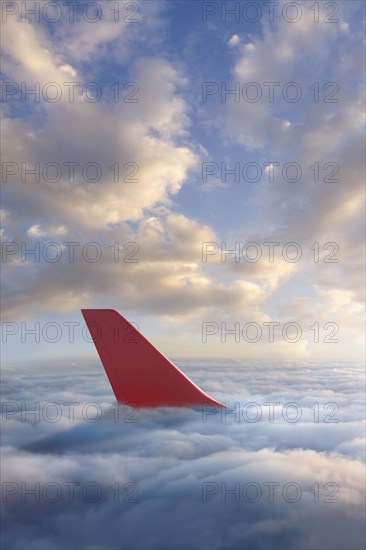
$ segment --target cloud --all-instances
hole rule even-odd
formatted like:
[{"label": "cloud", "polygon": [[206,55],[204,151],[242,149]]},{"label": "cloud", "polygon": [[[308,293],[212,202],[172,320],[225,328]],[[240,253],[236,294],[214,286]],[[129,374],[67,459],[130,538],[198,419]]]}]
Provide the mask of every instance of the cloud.
[{"label": "cloud", "polygon": [[[220,102],[218,94],[209,100],[203,111],[212,128],[220,132],[222,143],[240,147],[245,159],[258,158],[280,162],[274,183],[257,186],[255,194],[256,216],[240,223],[233,223],[230,233],[231,243],[239,240],[238,236],[245,235],[245,242],[252,241],[260,243],[268,241],[284,243],[294,241],[301,246],[303,253],[302,261],[290,265],[280,259],[273,266],[273,276],[266,281],[272,286],[274,298],[301,279],[303,296],[287,294],[286,299],[289,311],[300,315],[298,304],[306,302],[305,294],[310,295],[308,317],[312,314],[319,299],[320,308],[331,317],[336,309],[329,309],[325,299],[329,292],[348,297],[342,308],[345,330],[350,326],[346,319],[353,317],[354,332],[352,338],[363,323],[362,311],[364,301],[364,268],[362,264],[365,228],[363,216],[365,167],[363,150],[364,120],[363,88],[358,67],[364,66],[363,54],[358,46],[362,32],[355,10],[351,15],[350,5],[341,4],[339,14],[340,25],[315,25],[306,4],[302,4],[302,18],[295,24],[263,22],[262,33],[250,36],[251,41],[230,52],[233,60],[231,77],[226,82],[227,88],[232,88],[235,81],[240,89],[240,101],[234,101],[233,95],[227,96],[226,101]],[[322,98],[315,102],[308,88],[315,82],[329,84],[327,90],[338,89],[336,102],[325,104]],[[280,169],[287,162],[296,162],[302,167],[302,177],[298,183],[281,182]],[[301,88],[302,99],[297,103],[283,101],[282,88],[294,81]],[[337,170],[337,175],[331,184],[322,177],[316,183],[310,169],[315,163],[324,168]],[[228,268],[254,275],[272,268],[261,262],[249,266],[233,263]],[[259,88],[263,98],[254,103],[244,99],[245,84],[255,82]],[[304,253],[315,243],[323,249],[320,261]],[[328,263],[325,251],[339,249],[338,259]],[[276,82],[273,101],[269,101],[268,83]],[[240,194],[232,184],[227,192]]]},{"label": "cloud", "polygon": [[[3,372],[3,428],[2,467],[4,528],[3,543],[8,550],[118,550],[180,550],[195,549],[291,550],[364,548],[364,365],[344,361],[362,350],[363,248],[364,111],[362,78],[364,17],[360,1],[339,4],[339,24],[314,23],[314,12],[301,3],[303,16],[296,24],[281,21],[239,25],[213,17],[205,26],[198,2],[187,12],[173,2],[133,2],[139,23],[131,25],[122,20],[128,10],[103,9],[103,20],[91,25],[78,10],[75,22],[37,23],[10,16],[3,27],[4,73],[6,81],[15,83],[15,92],[3,104],[3,158],[11,170],[3,186],[2,236],[8,257],[3,263],[4,356],[9,362]],[[81,307],[113,307],[138,323],[142,332],[167,355],[179,357],[178,366],[205,391],[231,406],[226,411],[163,408],[138,411],[115,403],[111,387],[80,327]],[[218,177],[200,185],[201,160],[232,163],[238,160],[281,163],[298,162],[303,170],[301,182],[265,182],[239,189]],[[203,105],[196,90],[201,81],[257,82],[263,95],[260,101],[221,101],[220,92]],[[241,253],[238,263],[229,252],[251,241],[262,247],[263,257],[254,263]],[[282,329],[286,322],[297,323],[304,330],[297,344],[284,340]],[[303,250],[300,262],[288,262],[280,252],[288,242],[296,242]],[[298,103],[283,100],[284,85],[297,81],[303,94]],[[250,342],[241,337],[246,323],[258,324],[262,331],[261,341]],[[57,322],[64,332],[59,342],[46,341],[43,328]],[[39,85],[41,101],[21,100],[21,82],[29,89]],[[202,321],[218,327],[217,333],[202,342]],[[201,243],[214,243],[218,250],[204,262]],[[267,242],[280,242],[274,263],[267,258]],[[273,103],[265,99],[270,81],[278,82]],[[273,344],[268,339],[268,323],[280,323]],[[71,339],[64,323],[77,323],[76,338]],[[24,171],[39,164],[39,182]],[[7,333],[8,322],[18,321],[13,337]],[[51,502],[55,490],[61,489],[61,499]],[[338,102],[324,103],[324,95],[337,98]],[[332,335],[340,339],[336,345],[326,342]],[[12,356],[27,358],[24,362],[10,362]],[[96,488],[101,498],[91,503]],[[70,501],[70,483],[76,492]],[[61,92],[58,102],[49,98]],[[193,363],[182,358],[197,356]],[[69,166],[76,163],[73,178]]]},{"label": "cloud", "polygon": [[[218,363],[182,364],[181,368],[207,391],[231,404],[231,413],[202,415],[200,410],[165,408],[135,411],[137,422],[128,422],[131,411],[120,408],[119,422],[115,422],[116,408],[105,374],[93,363],[79,364],[78,370],[63,363],[62,371],[28,363],[10,368],[6,371],[3,402],[27,403],[27,410],[34,409],[34,399],[40,401],[40,423],[30,414],[23,423],[21,413],[9,414],[4,429],[2,469],[3,482],[25,482],[29,488],[38,482],[43,489],[49,482],[65,488],[64,482],[77,482],[73,501],[69,503],[65,491],[58,502],[50,503],[43,497],[38,504],[31,495],[20,502],[20,494],[6,496],[4,542],[9,549],[62,548],[86,547],[114,549],[121,544],[135,549],[176,548],[266,548],[299,549],[332,547],[341,550],[346,546],[358,550],[362,547],[363,533],[362,492],[364,473],[362,462],[362,431],[363,407],[362,366],[306,363],[298,364]],[[93,504],[81,496],[81,488],[93,481],[103,491],[100,500]],[[95,422],[87,421],[82,411],[87,403],[98,404],[103,415]],[[302,417],[296,424],[283,418],[286,405],[296,402]],[[45,408],[50,401],[60,404],[63,416],[56,424],[47,420],[55,411]],[[244,407],[256,402],[262,412],[261,420],[253,423],[247,420],[254,412]],[[70,423],[69,409],[61,404],[67,401],[75,402],[75,423]],[[130,482],[137,502],[129,502],[123,489]],[[115,503],[112,485],[121,487],[121,498]],[[270,422],[268,402],[277,402]],[[275,483],[272,503],[268,486]],[[340,527],[329,533],[329,523]],[[289,408],[287,418],[293,418],[294,409]],[[17,371],[17,385],[14,384],[14,367]],[[332,376],[336,369],[341,376]]]},{"label": "cloud", "polygon": [[[4,242],[32,247],[52,241],[67,255],[67,242],[78,242],[79,257],[73,264],[63,257],[59,263],[22,261],[19,254],[11,255],[3,268],[8,277],[4,289],[4,314],[10,321],[76,312],[80,307],[109,305],[155,320],[161,325],[171,322],[188,341],[204,319],[265,321],[296,320],[313,325],[315,311],[318,323],[343,322],[343,353],[359,353],[361,310],[364,297],[362,255],[364,225],[362,217],[364,164],[362,142],[364,116],[360,72],[362,57],[358,7],[340,6],[340,25],[314,24],[312,10],[303,10],[304,17],[297,24],[261,22],[260,32],[244,33],[230,27],[215,37],[214,45],[220,49],[226,71],[214,66],[212,78],[220,82],[224,76],[242,82],[257,81],[267,93],[264,81],[299,82],[304,90],[304,101],[295,104],[282,101],[281,86],[273,103],[244,101],[198,105],[194,93],[200,61],[187,46],[178,52],[167,50],[168,19],[175,16],[163,3],[138,4],[141,22],[133,26],[113,23],[113,11],[92,28],[80,18],[73,24],[46,26],[9,20],[4,41],[6,79],[22,82],[55,82],[63,91],[60,102],[23,103],[14,98],[4,105],[3,158],[18,167],[18,173],[4,184]],[[229,164],[237,153],[245,159],[256,153],[259,161],[299,162],[304,174],[299,183],[263,184],[239,194],[230,184],[212,186],[210,193],[200,193],[197,183],[201,159],[217,160],[222,151]],[[290,263],[279,255],[274,263],[263,257],[259,262],[223,260],[220,251],[205,264],[202,259],[202,242],[226,243],[226,251],[245,242],[272,242],[296,242],[303,248],[300,262]],[[313,102],[310,83],[336,82],[338,103]],[[139,263],[114,262],[114,243],[119,243],[122,256],[131,251],[127,243],[135,243]],[[92,79],[101,85],[102,101],[87,102],[81,86]],[[101,262],[87,262],[79,253],[87,243],[97,243],[103,253]],[[121,97],[133,93],[138,103],[114,102],[111,84],[119,81]],[[40,163],[40,182],[22,178],[22,164],[31,169]],[[319,353],[307,340],[298,345],[299,356]],[[75,101],[69,102],[65,81],[76,85]],[[338,264],[323,261],[332,251],[335,242]],[[338,182],[321,181],[335,166]],[[74,181],[70,181],[68,162],[77,162]],[[275,350],[282,358],[290,349],[281,344]],[[320,182],[313,180],[315,162],[319,163]],[[94,181],[84,175],[95,174],[96,163],[102,174]],[[315,243],[319,243],[319,261],[313,260]],[[44,166],[52,165],[45,179]],[[92,162],[91,173],[83,169]],[[194,28],[191,39],[199,36]],[[61,178],[54,177],[60,167]]]},{"label": "cloud", "polygon": [[233,34],[228,43],[229,46],[237,46],[240,42],[240,38],[237,34]]}]

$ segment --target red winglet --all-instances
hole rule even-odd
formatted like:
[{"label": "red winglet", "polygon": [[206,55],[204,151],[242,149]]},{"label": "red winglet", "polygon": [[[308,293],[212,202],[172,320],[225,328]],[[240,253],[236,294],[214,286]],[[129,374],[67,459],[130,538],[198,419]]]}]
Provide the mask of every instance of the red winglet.
[{"label": "red winglet", "polygon": [[116,397],[117,401],[141,407],[174,406],[194,406],[206,404],[224,407],[225,405],[207,395],[186,376],[121,315],[113,309],[84,309],[81,310]]}]

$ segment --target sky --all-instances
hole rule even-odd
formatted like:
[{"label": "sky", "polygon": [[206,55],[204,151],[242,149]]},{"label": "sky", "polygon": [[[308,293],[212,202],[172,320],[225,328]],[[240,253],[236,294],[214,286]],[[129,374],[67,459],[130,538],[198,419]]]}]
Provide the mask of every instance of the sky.
[{"label": "sky", "polygon": [[[2,466],[3,550],[359,550],[364,549],[364,335],[365,25],[365,3],[357,0],[326,1],[227,1],[170,0],[21,2],[2,0],[2,124],[1,249]],[[121,313],[203,390],[230,407],[224,415],[217,410],[178,408],[134,409],[117,403],[79,310],[90,308],[113,308]]]},{"label": "sky", "polygon": [[[85,333],[80,308],[113,307],[132,321],[167,354],[182,357],[324,359],[363,360],[364,103],[364,3],[356,1],[325,3],[276,3],[154,2],[82,3],[78,6],[53,2],[46,4],[3,2],[2,246],[4,343],[9,358],[94,355]],[[219,329],[204,342],[205,323]],[[225,330],[239,330],[239,339],[232,336],[223,341]],[[75,345],[69,333],[69,323],[75,323]],[[267,323],[276,323],[273,343]]]}]

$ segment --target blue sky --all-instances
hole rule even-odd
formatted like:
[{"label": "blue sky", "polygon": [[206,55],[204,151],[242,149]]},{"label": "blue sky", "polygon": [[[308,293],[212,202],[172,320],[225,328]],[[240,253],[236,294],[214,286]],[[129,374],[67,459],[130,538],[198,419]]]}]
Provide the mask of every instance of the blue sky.
[{"label": "blue sky", "polygon": [[[97,12],[82,2],[72,23],[64,5],[57,23],[49,22],[52,12],[40,13],[40,21],[23,14],[21,4],[4,2],[3,75],[3,160],[9,173],[3,184],[3,233],[6,248],[3,264],[3,321],[33,327],[32,323],[81,322],[81,307],[114,307],[132,320],[170,356],[224,357],[361,359],[363,355],[363,248],[364,111],[363,98],[364,63],[363,44],[364,4],[353,0],[349,2],[319,3],[319,15],[305,2],[275,4],[272,22],[267,2],[257,2],[244,12],[246,3],[164,2],[133,2],[137,23],[127,23],[126,3],[119,2],[119,23],[108,1],[100,3],[97,22],[90,22]],[[305,330],[301,342],[289,345],[281,338],[269,346],[265,338],[255,345],[222,345],[219,336],[206,345],[201,342],[201,328],[204,321],[234,323],[296,322]],[[16,335],[6,336],[8,357],[88,354],[93,353],[81,338],[71,346],[64,333],[59,343],[21,341],[21,325]],[[55,264],[29,256],[22,263],[21,245],[47,247],[53,241],[62,255]],[[95,264],[78,255],[71,264],[64,243],[79,242],[79,251],[88,243],[97,242],[104,253]],[[338,344],[313,343],[309,326],[335,323],[339,328]],[[109,246],[136,242],[138,263],[114,263]],[[38,162],[41,170],[51,162],[63,168],[57,182],[51,182],[55,167],[37,184],[30,174],[21,181],[22,165],[30,169]],[[230,251],[239,245],[239,263],[229,256],[224,264],[219,251],[202,262],[202,248],[207,241]],[[52,96],[58,88],[61,95],[57,103],[30,96],[22,102],[21,83],[30,90],[36,82]],[[247,262],[241,254],[247,243],[256,242],[263,254],[258,262]],[[86,101],[80,90],[92,81],[103,94],[98,102]],[[87,178],[80,171],[88,163],[97,163],[101,170],[100,181],[93,183]],[[289,163],[301,168],[301,178],[297,182],[285,181],[281,170]],[[119,163],[121,180],[131,174],[131,163],[138,168],[137,181],[114,181],[111,166]],[[281,251],[293,241],[301,251],[301,260],[291,263]],[[243,175],[249,165],[249,180],[256,166],[262,172],[258,181],[247,181]],[[67,163],[79,162],[73,183],[69,183]],[[267,242],[279,243],[273,261],[269,263]],[[236,85],[241,95],[220,96],[221,87],[231,89]],[[111,86],[120,85],[120,102],[114,103]],[[222,172],[238,166],[239,180]],[[314,262],[314,243],[320,243],[320,262]],[[204,181],[202,174],[207,165],[215,173]],[[301,90],[301,98],[294,103],[283,98],[289,97]],[[256,89],[263,95],[257,102],[249,101]],[[203,99],[208,81],[215,92]],[[224,12],[231,7],[239,10],[236,18]],[[134,103],[121,101],[134,91]],[[75,87],[75,100],[70,103],[70,88]],[[336,263],[325,260],[333,250]],[[256,4],[259,14],[257,22],[252,21]],[[270,101],[268,83],[273,83],[273,97]],[[274,181],[270,182],[268,170],[274,170]]]}]

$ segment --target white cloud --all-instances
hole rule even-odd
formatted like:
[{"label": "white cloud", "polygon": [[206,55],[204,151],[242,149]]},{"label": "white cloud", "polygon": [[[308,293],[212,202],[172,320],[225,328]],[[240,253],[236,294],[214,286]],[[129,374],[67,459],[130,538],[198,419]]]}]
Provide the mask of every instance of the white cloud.
[{"label": "white cloud", "polygon": [[228,43],[229,46],[237,46],[240,42],[240,38],[237,34],[233,34]]},{"label": "white cloud", "polygon": [[[362,367],[349,364],[340,367],[340,377],[336,378],[334,364],[233,363],[224,365],[216,361],[194,366],[180,365],[184,372],[204,388],[232,404],[237,403],[237,413],[221,417],[220,413],[205,415],[199,410],[165,408],[135,411],[136,423],[127,422],[132,409],[120,409],[118,418],[108,382],[99,365],[81,362],[77,369],[63,362],[61,370],[50,369],[48,365],[16,365],[17,382],[14,386],[14,369],[7,370],[5,402],[26,403],[29,411],[40,386],[47,398],[39,399],[44,420],[34,423],[30,414],[24,423],[20,412],[10,415],[3,425],[2,482],[25,482],[28,489],[38,482],[42,488],[48,483],[62,484],[71,480],[81,485],[75,487],[75,499],[70,504],[64,494],[59,502],[51,504],[42,497],[38,503],[30,496],[22,503],[19,494],[8,496],[3,508],[7,520],[3,535],[7,546],[29,550],[39,548],[82,547],[114,549],[121,537],[129,548],[175,548],[238,548],[251,549],[256,544],[288,550],[326,547],[325,542],[338,550],[349,547],[355,550],[361,547],[364,537],[362,508],[364,487],[362,435],[363,423]],[[75,423],[70,425],[68,407],[62,407],[62,421],[54,423],[47,421],[46,404],[52,400],[55,404],[75,400]],[[118,503],[110,486],[119,482],[121,489],[128,482],[133,482],[138,489],[138,503],[127,503],[123,492]],[[90,482],[99,484],[104,497],[94,505],[83,500],[79,488]],[[88,422],[81,412],[86,403],[98,404],[104,415],[95,422]],[[244,406],[256,402],[262,413],[262,419],[256,423],[245,421]],[[296,402],[302,418],[295,424],[283,419],[286,404]],[[257,502],[247,502],[254,496],[253,483],[262,493]],[[239,484],[238,502],[225,489],[235,489],[235,483]],[[271,423],[267,402],[277,402]],[[203,499],[208,482],[215,493]],[[300,496],[297,502],[288,502],[284,496]],[[268,485],[275,482],[272,503]],[[326,422],[331,412],[338,423]],[[339,408],[335,411],[328,403],[335,403]],[[329,531],[329,524],[340,526]],[[288,408],[289,418],[295,412]],[[292,484],[286,493],[286,483]],[[245,486],[252,483],[246,494]]]},{"label": "white cloud", "polygon": [[[208,105],[197,114],[205,117],[209,129],[219,127],[225,146],[225,158],[232,158],[231,144],[270,160],[301,162],[305,176],[299,185],[258,186],[238,219],[225,209],[225,199],[233,188],[215,185],[206,195],[190,194],[189,182],[194,184],[202,157],[215,161],[214,144],[199,145],[196,133],[197,111],[192,95],[194,75],[189,66],[166,54],[146,56],[146,50],[137,48],[137,36],[152,40],[151,47],[155,52],[164,35],[156,32],[163,25],[158,6],[151,2],[140,25],[132,28],[114,24],[111,17],[93,29],[84,23],[56,27],[52,34],[40,25],[10,23],[6,28],[5,42],[7,79],[65,82],[95,78],[107,59],[118,73],[112,77],[138,83],[138,103],[87,102],[78,94],[74,102],[43,103],[16,117],[7,104],[3,125],[4,159],[32,166],[77,160],[80,164],[72,184],[65,169],[59,182],[21,183],[20,172],[3,188],[9,214],[4,220],[4,240],[22,243],[30,239],[74,240],[82,244],[97,241],[106,252],[99,264],[33,264],[11,258],[5,267],[11,276],[4,290],[4,306],[7,316],[19,318],[75,310],[86,305],[102,305],[108,301],[180,326],[181,331],[190,335],[189,323],[204,318],[236,318],[243,311],[254,320],[275,320],[283,314],[307,322],[316,310],[319,322],[342,318],[352,349],[355,337],[358,346],[363,283],[361,275],[363,167],[362,130],[363,116],[362,88],[354,77],[361,63],[358,28],[346,6],[340,20],[349,20],[352,33],[337,25],[316,25],[306,16],[297,25],[264,25],[262,34],[250,33],[245,42],[234,32],[224,38],[237,48],[227,51],[234,80],[282,81],[300,80],[305,90],[310,81],[334,80],[340,87],[340,103],[332,104],[235,103]],[[221,192],[223,226],[229,226],[232,243],[245,234],[245,241],[297,241],[309,255],[296,265],[282,260],[223,264],[219,253],[206,264],[202,263],[202,242],[230,241],[209,205],[215,192]],[[116,266],[107,248],[115,242],[137,242],[140,264]],[[309,166],[318,161],[321,167],[331,160],[339,163],[339,183],[313,183]],[[324,264],[324,243],[335,242],[340,245],[340,265]],[[93,161],[99,164],[103,173],[100,181],[93,183],[84,179],[80,168]],[[320,242],[321,261],[315,265],[308,248],[315,242]],[[199,199],[203,203],[189,205],[196,214],[188,215],[180,197],[188,203]],[[119,162],[121,180],[116,184],[111,166]],[[339,310],[333,310],[336,295],[345,300]],[[125,181],[132,167],[137,182]],[[304,342],[299,354],[314,353]],[[332,297],[328,294],[330,273]],[[275,351],[283,357],[283,348]]]}]

